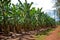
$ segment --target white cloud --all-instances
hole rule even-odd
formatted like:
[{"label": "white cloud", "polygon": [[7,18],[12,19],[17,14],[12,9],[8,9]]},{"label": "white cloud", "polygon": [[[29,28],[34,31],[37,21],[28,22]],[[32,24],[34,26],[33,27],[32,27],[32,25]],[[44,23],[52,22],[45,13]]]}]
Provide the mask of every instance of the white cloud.
[{"label": "white cloud", "polygon": [[[52,0],[27,0],[29,2],[27,3],[34,2],[34,5],[33,3],[32,7],[41,8],[42,6],[43,10],[47,10],[52,9],[52,8],[54,4],[53,2],[52,4]],[[12,3],[16,4],[18,1],[19,0],[12,0]],[[25,0],[21,0],[23,3]]]},{"label": "white cloud", "polygon": [[10,2],[15,4],[19,1],[17,0],[11,0],[12,1]]}]

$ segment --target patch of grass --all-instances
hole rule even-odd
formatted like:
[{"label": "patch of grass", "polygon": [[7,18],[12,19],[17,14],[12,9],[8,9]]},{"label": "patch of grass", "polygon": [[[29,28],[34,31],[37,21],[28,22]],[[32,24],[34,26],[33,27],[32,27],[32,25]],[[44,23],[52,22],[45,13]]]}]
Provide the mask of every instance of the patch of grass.
[{"label": "patch of grass", "polygon": [[60,37],[60,32],[58,34]]},{"label": "patch of grass", "polygon": [[48,34],[54,30],[53,28],[49,28],[49,29],[39,32],[38,35],[50,35]]},{"label": "patch of grass", "polygon": [[59,24],[57,28],[56,28],[58,36],[60,36],[60,28]]},{"label": "patch of grass", "polygon": [[40,34],[36,35],[36,40],[45,40],[45,37],[49,35],[49,33],[50,33],[55,29],[49,29],[44,31]]},{"label": "patch of grass", "polygon": [[47,35],[37,35],[36,40],[44,40],[46,36]]}]

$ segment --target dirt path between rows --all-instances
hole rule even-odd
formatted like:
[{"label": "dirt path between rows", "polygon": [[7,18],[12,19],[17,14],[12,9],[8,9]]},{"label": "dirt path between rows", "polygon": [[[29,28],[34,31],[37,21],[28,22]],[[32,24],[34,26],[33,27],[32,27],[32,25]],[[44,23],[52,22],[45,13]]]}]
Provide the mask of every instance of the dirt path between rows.
[{"label": "dirt path between rows", "polygon": [[46,36],[45,40],[60,40],[60,26],[56,26],[58,27],[51,33],[47,36]]}]

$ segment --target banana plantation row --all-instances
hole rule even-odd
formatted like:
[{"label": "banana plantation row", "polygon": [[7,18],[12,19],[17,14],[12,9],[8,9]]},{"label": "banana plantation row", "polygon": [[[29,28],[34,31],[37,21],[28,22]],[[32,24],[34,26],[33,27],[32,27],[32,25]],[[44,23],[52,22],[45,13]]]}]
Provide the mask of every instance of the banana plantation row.
[{"label": "banana plantation row", "polygon": [[25,0],[25,3],[23,3],[19,0],[18,0],[18,4],[14,5],[15,4],[11,4],[11,0],[6,1],[8,0],[0,0],[0,30],[6,33],[10,32],[11,31],[15,32],[13,31],[20,32],[21,29],[24,29],[25,31],[38,29],[41,28],[46,27],[44,28],[49,27],[51,27],[55,25],[55,20],[42,11],[42,8],[38,8],[36,11],[35,7],[31,7],[33,3],[34,2],[28,3],[27,0]]}]

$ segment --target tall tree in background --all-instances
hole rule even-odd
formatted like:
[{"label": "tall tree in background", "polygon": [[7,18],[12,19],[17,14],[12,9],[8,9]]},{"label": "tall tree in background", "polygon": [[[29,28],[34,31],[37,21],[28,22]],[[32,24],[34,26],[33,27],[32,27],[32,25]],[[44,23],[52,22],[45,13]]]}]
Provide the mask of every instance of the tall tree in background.
[{"label": "tall tree in background", "polygon": [[56,0],[56,5],[55,3],[57,11],[59,19],[60,22],[60,0]]}]

